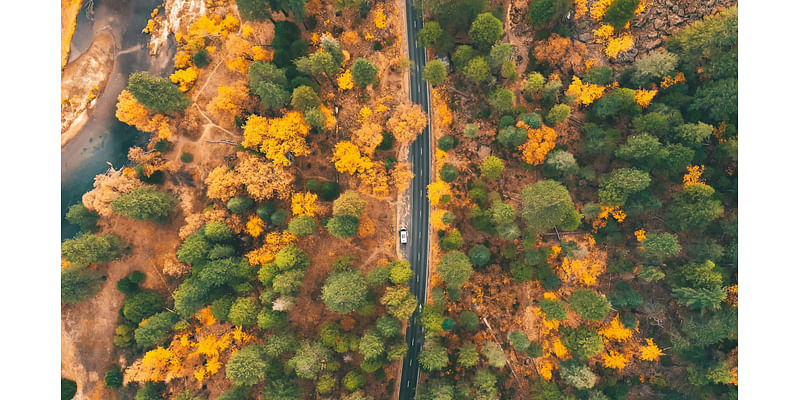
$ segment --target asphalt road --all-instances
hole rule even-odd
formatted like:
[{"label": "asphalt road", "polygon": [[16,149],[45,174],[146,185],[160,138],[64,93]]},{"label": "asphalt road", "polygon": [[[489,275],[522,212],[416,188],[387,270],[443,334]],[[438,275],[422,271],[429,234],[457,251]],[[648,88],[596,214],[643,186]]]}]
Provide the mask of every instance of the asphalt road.
[{"label": "asphalt road", "polygon": [[[428,238],[430,205],[427,196],[427,186],[430,182],[430,164],[431,160],[430,137],[430,129],[428,125],[411,145],[409,149],[409,157],[414,175],[411,185],[411,224],[408,228],[409,241],[407,254],[414,273],[410,287],[421,305],[425,303],[428,275]],[[422,28],[423,22],[421,15],[412,6],[412,0],[406,0],[406,10],[408,33],[409,57],[412,62],[410,73],[411,99],[413,103],[420,104],[423,110],[430,115],[428,85],[422,78],[422,71],[426,63],[426,49],[416,46],[416,34]],[[417,312],[412,315],[406,334],[408,351],[403,361],[399,396],[400,400],[413,399],[416,393],[416,387],[419,374],[418,356],[423,340],[422,327],[416,324]]]}]

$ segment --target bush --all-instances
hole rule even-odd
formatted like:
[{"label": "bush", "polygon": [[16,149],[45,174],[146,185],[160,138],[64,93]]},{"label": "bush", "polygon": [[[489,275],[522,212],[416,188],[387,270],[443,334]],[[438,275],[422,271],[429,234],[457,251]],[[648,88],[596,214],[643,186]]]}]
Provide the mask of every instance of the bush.
[{"label": "bush", "polygon": [[191,163],[193,160],[193,156],[192,154],[188,152],[185,152],[181,154],[180,159],[183,163]]},{"label": "bush", "polygon": [[361,371],[357,370],[352,370],[347,373],[342,380],[342,383],[345,388],[346,389],[351,392],[355,391],[363,387],[366,383],[366,378],[365,374]]},{"label": "bush", "polygon": [[473,331],[477,329],[479,324],[479,320],[478,315],[471,311],[463,311],[460,315],[459,319],[461,327],[469,331]]},{"label": "bush", "polygon": [[278,208],[271,214],[270,219],[270,223],[275,226],[280,226],[284,224],[288,218],[289,214],[288,211],[281,208]]},{"label": "bush", "polygon": [[475,123],[470,123],[465,126],[464,131],[464,136],[467,138],[471,139],[475,139],[477,138],[479,133],[478,127]]},{"label": "bush", "polygon": [[491,253],[489,249],[485,246],[479,244],[472,247],[469,252],[469,256],[470,262],[476,266],[482,266],[486,265],[490,261]]},{"label": "bush", "polygon": [[65,240],[61,245],[61,258],[78,265],[86,265],[94,263],[100,264],[109,262],[118,258],[123,254],[122,243],[120,238],[111,234],[101,234],[101,235],[85,233],[74,239]]},{"label": "bush", "polygon": [[440,149],[444,151],[448,151],[455,147],[457,144],[457,139],[453,136],[446,135],[439,139],[437,146]]},{"label": "bush", "polygon": [[595,293],[589,289],[577,289],[569,296],[569,304],[571,308],[580,314],[581,318],[592,321],[602,321],[606,316],[610,310],[611,305],[604,297]]},{"label": "bush", "polygon": [[200,68],[204,68],[209,65],[211,60],[208,51],[204,48],[194,53],[192,57],[194,65]]},{"label": "bush", "polygon": [[114,212],[137,220],[146,220],[158,222],[163,222],[168,219],[172,210],[177,204],[177,199],[173,196],[167,193],[161,192],[149,186],[137,188],[126,194],[122,195],[111,201],[111,207]]},{"label": "bush", "polygon": [[301,216],[292,219],[289,223],[288,230],[295,235],[301,237],[310,235],[316,232],[317,224],[313,217],[307,216]]},{"label": "bush", "polygon": [[631,20],[634,15],[634,11],[639,7],[640,0],[614,0],[607,9],[603,17],[603,22],[614,27],[615,31],[621,29]]},{"label": "bush", "polygon": [[393,137],[391,133],[387,132],[382,132],[382,140],[380,144],[377,148],[379,150],[390,150],[392,147],[394,138]]},{"label": "bush", "polygon": [[525,351],[530,346],[531,342],[527,335],[523,331],[515,330],[508,333],[508,339],[511,344],[516,350],[521,351]]},{"label": "bush", "polygon": [[570,109],[568,105],[562,104],[558,104],[553,107],[547,115],[546,118],[548,124],[553,125],[560,123],[568,119],[570,115]]},{"label": "bush", "polygon": [[458,170],[453,165],[449,164],[444,164],[440,170],[439,174],[442,181],[450,183],[455,181],[458,176]]},{"label": "bush", "polygon": [[480,166],[481,174],[488,180],[493,181],[499,179],[502,175],[504,171],[504,165],[503,161],[499,158],[494,156],[487,156],[483,161]]},{"label": "bush", "polygon": [[463,243],[463,239],[460,233],[457,229],[453,229],[447,233],[445,237],[440,240],[440,248],[445,251],[450,250],[459,250]]},{"label": "bush", "polygon": [[331,201],[337,198],[339,194],[339,184],[336,182],[324,182],[321,187],[320,194],[324,201]]},{"label": "bush", "polygon": [[99,219],[99,215],[96,213],[87,209],[83,204],[79,203],[71,206],[65,216],[66,220],[72,224],[79,225],[82,232],[93,232],[96,228],[96,224]]},{"label": "bush", "polygon": [[567,313],[565,305],[563,302],[558,300],[542,299],[540,302],[540,306],[542,311],[548,319],[562,321],[567,318]]},{"label": "bush", "polygon": [[351,68],[354,82],[363,88],[370,84],[377,82],[378,68],[366,58],[360,57],[353,64]]},{"label": "bush", "polygon": [[68,400],[72,399],[75,395],[77,391],[77,385],[75,381],[65,378],[61,378],[61,400]]},{"label": "bush", "polygon": [[104,382],[107,387],[114,388],[118,388],[122,387],[123,381],[123,374],[121,370],[115,368],[106,372],[104,376]]}]

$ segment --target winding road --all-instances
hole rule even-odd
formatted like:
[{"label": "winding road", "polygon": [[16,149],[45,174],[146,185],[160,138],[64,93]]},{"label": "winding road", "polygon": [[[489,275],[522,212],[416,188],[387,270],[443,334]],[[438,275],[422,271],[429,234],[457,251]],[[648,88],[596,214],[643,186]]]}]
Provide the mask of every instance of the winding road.
[{"label": "winding road", "polygon": [[[430,135],[430,125],[428,125],[412,144],[409,149],[409,157],[414,175],[411,185],[411,224],[408,228],[409,235],[408,258],[414,273],[411,284],[411,289],[420,304],[425,304],[428,277],[429,219],[430,206],[427,196],[427,186],[430,182],[430,164],[431,160]],[[422,71],[426,64],[426,49],[416,46],[416,35],[423,25],[423,19],[412,5],[412,0],[406,0],[406,10],[409,53],[409,58],[412,63],[410,71],[410,89],[412,102],[419,105],[430,116],[428,84],[422,78]],[[403,362],[400,385],[399,400],[414,399],[419,373],[418,355],[423,341],[422,327],[415,322],[420,312],[416,311],[410,319],[406,334],[408,350]]]}]

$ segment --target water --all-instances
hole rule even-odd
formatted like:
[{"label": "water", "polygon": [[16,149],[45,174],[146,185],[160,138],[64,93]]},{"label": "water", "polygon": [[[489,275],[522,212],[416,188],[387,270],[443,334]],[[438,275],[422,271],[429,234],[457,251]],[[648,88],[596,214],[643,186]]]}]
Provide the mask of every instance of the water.
[{"label": "water", "polygon": [[160,4],[160,0],[85,0],[88,4],[84,4],[77,20],[76,29],[71,45],[70,62],[78,57],[91,43],[95,31],[108,30],[114,35],[120,51],[106,89],[98,98],[95,110],[78,135],[61,152],[61,182],[62,240],[74,236],[78,231],[78,227],[67,222],[64,216],[69,206],[80,202],[83,194],[91,189],[96,175],[107,171],[110,162],[117,170],[127,163],[127,152],[130,147],[145,144],[150,136],[120,122],[115,117],[116,98],[126,85],[127,77],[131,72],[145,70],[164,77],[171,68],[176,45],[172,42],[156,57],[150,56],[146,44],[150,36],[140,33],[150,17],[151,11]]}]

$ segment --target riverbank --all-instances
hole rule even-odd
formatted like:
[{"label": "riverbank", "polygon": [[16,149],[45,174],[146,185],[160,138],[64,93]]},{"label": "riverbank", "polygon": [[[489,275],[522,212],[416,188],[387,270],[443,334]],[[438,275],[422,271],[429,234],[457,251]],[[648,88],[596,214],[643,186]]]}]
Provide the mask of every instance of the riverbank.
[{"label": "riverbank", "polygon": [[97,103],[97,98],[104,90],[113,71],[117,49],[116,42],[113,35],[108,32],[98,32],[88,50],[77,59],[67,65],[63,70],[61,84],[61,145],[62,149],[78,134],[89,119],[89,114]]},{"label": "riverbank", "polygon": [[76,21],[83,0],[61,0],[61,70],[63,71],[68,59],[72,40],[76,27]]}]

